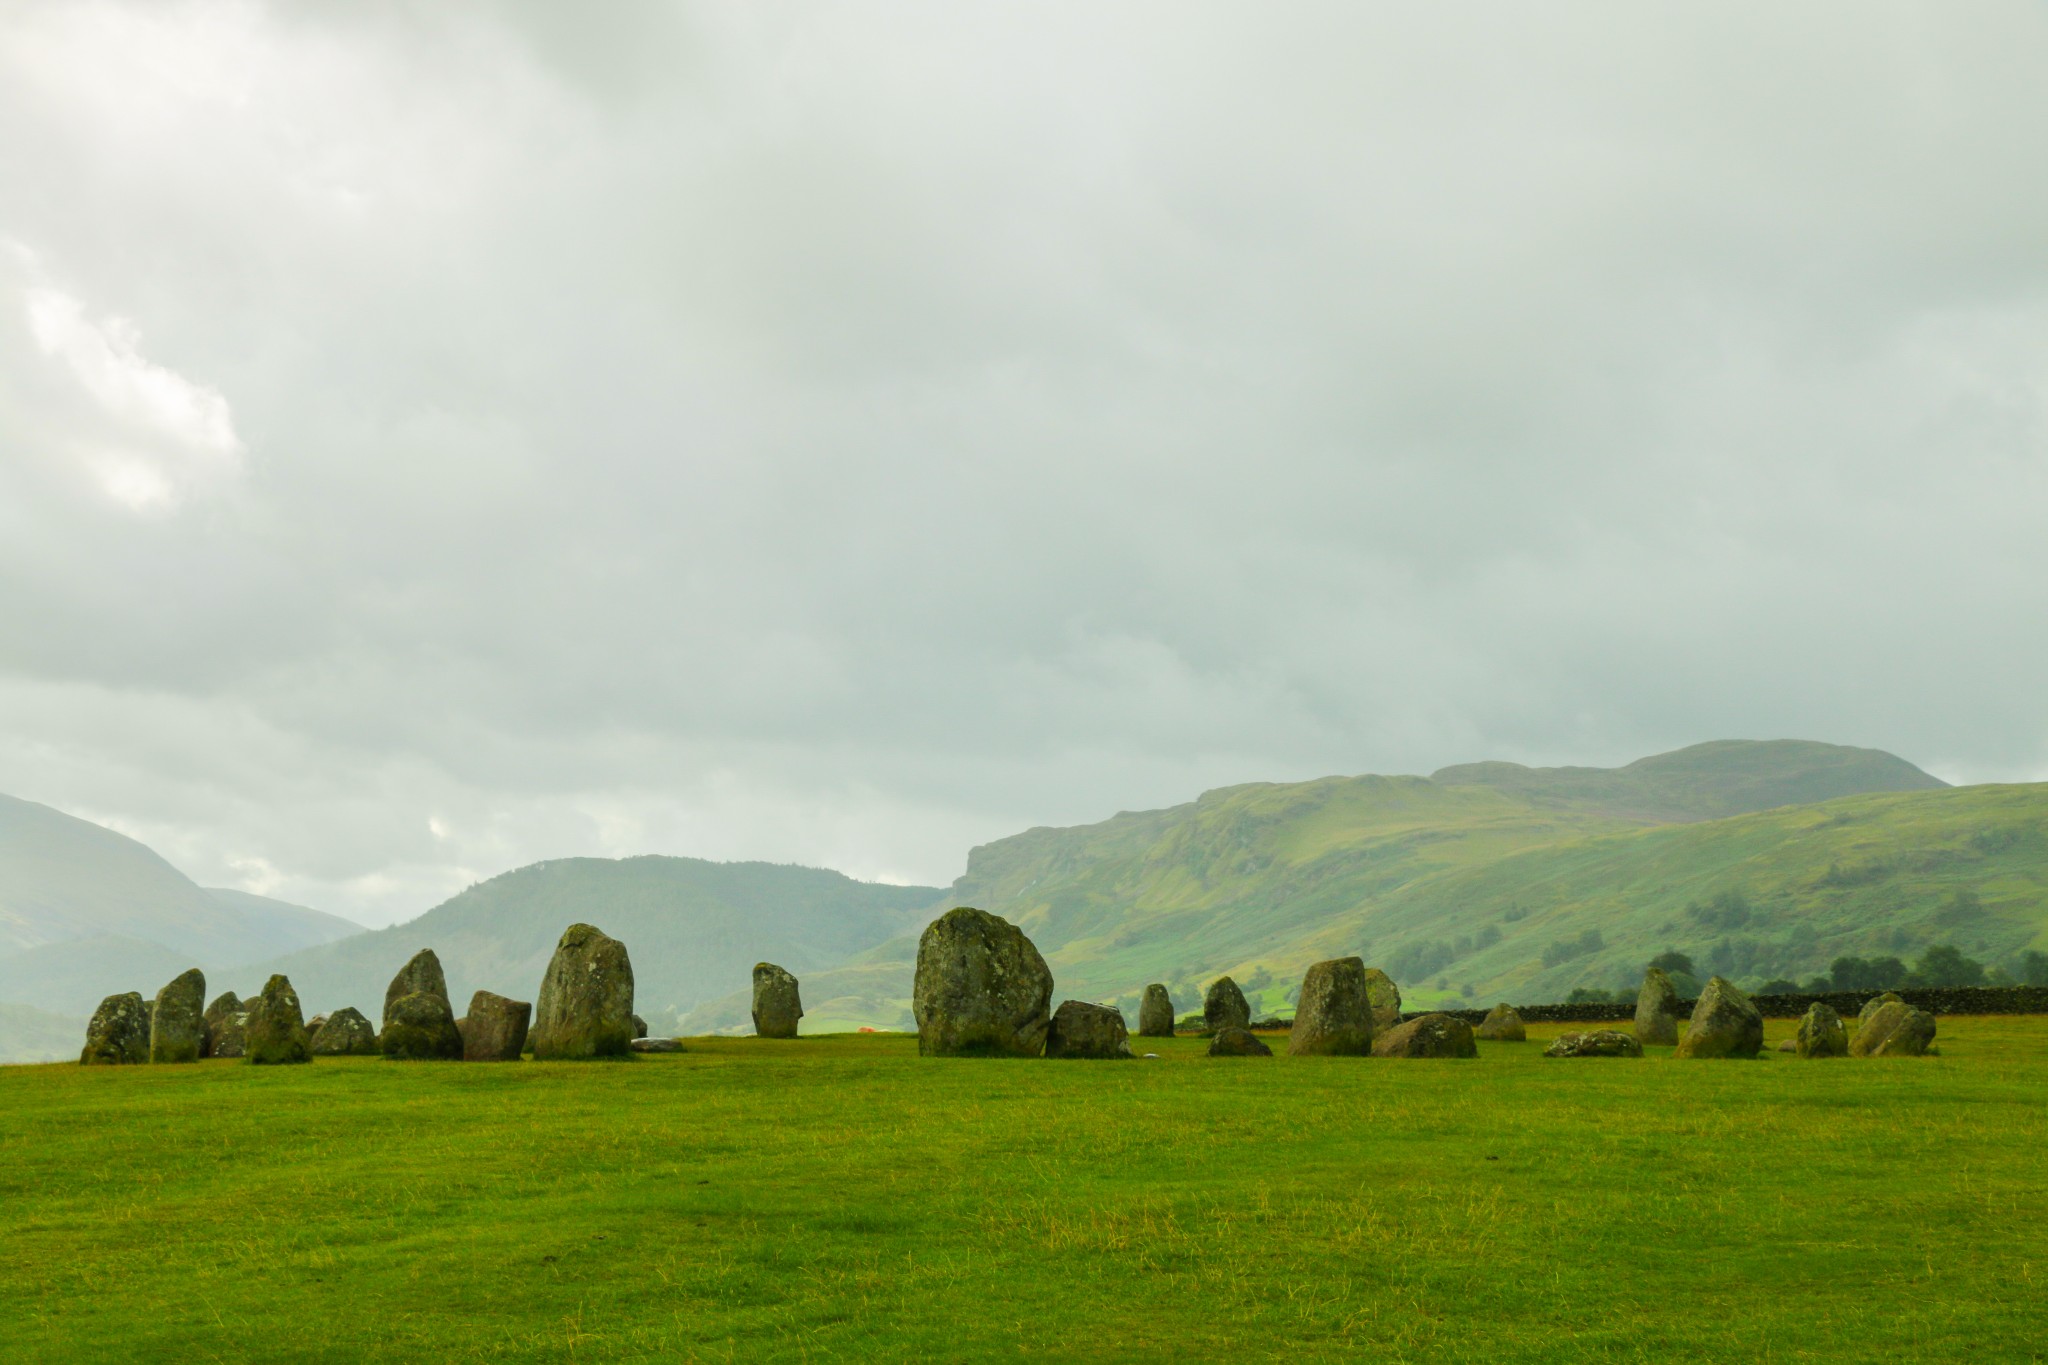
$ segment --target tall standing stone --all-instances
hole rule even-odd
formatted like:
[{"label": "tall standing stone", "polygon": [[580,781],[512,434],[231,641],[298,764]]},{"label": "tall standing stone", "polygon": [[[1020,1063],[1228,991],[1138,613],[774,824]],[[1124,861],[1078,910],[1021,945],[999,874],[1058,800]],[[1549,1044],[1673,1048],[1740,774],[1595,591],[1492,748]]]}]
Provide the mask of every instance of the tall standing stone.
[{"label": "tall standing stone", "polygon": [[405,1061],[461,1060],[465,1054],[464,1039],[445,997],[429,991],[419,991],[387,1001],[378,1047],[386,1059]]},{"label": "tall standing stone", "polygon": [[1366,988],[1372,1011],[1375,1034],[1383,1033],[1401,1025],[1402,1001],[1397,984],[1383,971],[1377,968],[1369,968],[1366,973]]},{"label": "tall standing stone", "polygon": [[777,965],[763,962],[755,964],[752,974],[753,993],[752,1018],[758,1037],[786,1039],[798,1037],[798,1021],[803,1017],[798,980],[794,975]]},{"label": "tall standing stone", "polygon": [[325,1017],[317,1029],[310,1029],[310,1050],[314,1056],[346,1055],[363,1056],[377,1054],[380,1050],[376,1031],[363,1014],[353,1007],[345,1007]]},{"label": "tall standing stone", "polygon": [[1049,1058],[1125,1059],[1133,1058],[1123,1017],[1119,1010],[1103,1005],[1070,1000],[1062,1003],[1051,1019],[1046,1037],[1045,1056]]},{"label": "tall standing stone", "polygon": [[1308,968],[1303,978],[1288,1047],[1289,1055],[1369,1055],[1374,1034],[1374,1022],[1366,985],[1366,970],[1361,958],[1354,956],[1317,962]]},{"label": "tall standing stone", "polygon": [[1205,1031],[1213,1035],[1225,1028],[1248,1028],[1250,1020],[1250,1008],[1241,990],[1231,977],[1226,975],[1212,982],[1205,993],[1203,1010]]},{"label": "tall standing stone", "polygon": [[1634,1034],[1641,1044],[1674,1045],[1679,1041],[1678,1019],[1680,1006],[1677,992],[1668,974],[1663,970],[1654,966],[1647,969],[1639,994],[1635,1013]]},{"label": "tall standing stone", "polygon": [[157,995],[152,1013],[150,1051],[150,1060],[155,1063],[181,1063],[198,1061],[202,1055],[205,1039],[204,1006],[205,978],[198,968],[188,970],[163,987]]},{"label": "tall standing stone", "polygon": [[633,1019],[634,976],[626,946],[589,924],[571,924],[560,940],[544,976],[532,1031],[535,1060],[573,1060],[630,1055],[635,1033]]},{"label": "tall standing stone", "polygon": [[245,1055],[245,1037],[248,1007],[233,991],[223,993],[207,1006],[204,1016],[204,1056],[239,1059]]},{"label": "tall standing stone", "polygon": [[1796,1054],[1803,1058],[1842,1057],[1848,1055],[1848,1036],[1846,1028],[1837,1011],[1823,1002],[1815,1002],[1800,1021],[1794,1041]]},{"label": "tall standing stone", "polygon": [[105,997],[90,1021],[80,1060],[81,1065],[125,1065],[146,1063],[150,1060],[151,1030],[149,1009],[138,991]]},{"label": "tall standing stone", "polygon": [[521,1056],[529,1030],[532,1008],[531,1003],[512,1000],[485,990],[478,990],[473,996],[461,1030],[462,1058],[474,1062],[518,1061]]},{"label": "tall standing stone", "polygon": [[1139,1035],[1149,1037],[1170,1037],[1174,1035],[1175,1021],[1174,1007],[1165,984],[1153,983],[1145,987],[1139,1010]]},{"label": "tall standing stone", "polygon": [[445,974],[436,954],[432,949],[421,949],[401,968],[388,985],[384,1001],[384,1013],[387,1020],[393,1003],[405,996],[422,993],[438,996],[449,1008],[452,1019],[452,1002],[449,997]]},{"label": "tall standing stone", "polygon": [[1895,1056],[1926,1056],[1936,1036],[1937,1028],[1935,1017],[1898,999],[1883,1004],[1862,1022],[1850,1044],[1850,1055],[1857,1057]]},{"label": "tall standing stone", "polygon": [[1482,1040],[1502,1042],[1526,1042],[1526,1027],[1518,1012],[1504,1001],[1492,1008],[1475,1031],[1476,1037]]},{"label": "tall standing stone", "polygon": [[260,995],[249,1007],[245,1045],[247,1062],[259,1065],[297,1064],[311,1061],[310,1039],[305,1026],[300,1001],[288,978],[282,975],[272,975]]},{"label": "tall standing stone", "polygon": [[913,989],[913,1013],[918,1029],[921,1056],[971,1055],[1037,1056],[1042,1053],[1049,1022],[1052,975],[1039,952],[1022,930],[1001,917],[970,907],[954,907],[927,926],[920,939]]},{"label": "tall standing stone", "polygon": [[1685,1031],[1679,1041],[1674,1055],[1679,1058],[1755,1058],[1762,1049],[1763,1023],[1760,1012],[1744,993],[1724,978],[1715,975],[1704,987]]}]

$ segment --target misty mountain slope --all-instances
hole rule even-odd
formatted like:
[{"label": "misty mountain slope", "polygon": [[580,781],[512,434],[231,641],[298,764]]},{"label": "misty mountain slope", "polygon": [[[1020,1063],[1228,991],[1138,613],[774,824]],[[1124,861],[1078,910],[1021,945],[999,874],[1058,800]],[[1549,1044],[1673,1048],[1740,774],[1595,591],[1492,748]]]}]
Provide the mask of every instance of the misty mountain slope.
[{"label": "misty mountain slope", "polygon": [[[1771,846],[1789,870],[1770,880],[1771,893],[1788,898],[1787,925],[1806,917],[1812,941],[1781,957],[1864,940],[1858,919],[1869,907],[1799,890],[1828,867],[1808,865],[1823,847],[1788,822],[1803,796],[1897,801],[1934,825],[1976,818],[1977,800],[1882,752],[1799,742],[1722,742],[1646,759],[1620,769],[1531,769],[1500,763],[1451,768],[1431,779],[1369,777],[1227,787],[1171,810],[1120,815],[1095,826],[1034,830],[974,850],[952,899],[998,912],[1026,927],[1053,967],[1061,997],[1132,1000],[1145,981],[1168,981],[1185,1009],[1208,978],[1231,971],[1265,1009],[1280,1009],[1307,962],[1354,951],[1397,971],[1415,1000],[1507,990],[1534,1001],[1613,975],[1669,945],[1664,909],[1623,915],[1624,893],[1607,890],[1600,869],[1625,877],[1642,847],[1662,849],[1660,907],[1725,891],[1730,865]],[[828,973],[806,989],[849,996],[871,990],[864,1022],[898,1021],[907,1002],[914,937],[872,951],[845,980]],[[1536,915],[1525,887],[1556,876],[1544,855],[1584,872],[1550,914]],[[1544,952],[1568,926],[1573,937],[1600,926],[1607,946],[1544,965]],[[1924,892],[1898,891],[1901,911],[1884,932],[1912,935],[1933,910]],[[736,1024],[730,999],[699,1012],[692,1025]],[[1717,944],[1695,921],[1677,946]],[[1862,788],[1900,796],[1856,797],[1843,790]],[[1829,841],[1829,858],[1855,857]],[[2023,813],[2038,798],[2018,796]]]},{"label": "misty mountain slope", "polygon": [[202,888],[206,894],[242,918],[246,949],[236,962],[247,962],[331,942],[366,932],[366,926],[333,914],[239,890],[227,888]]},{"label": "misty mountain slope", "polygon": [[420,948],[434,948],[443,963],[459,1011],[477,988],[532,1001],[561,932],[574,921],[590,922],[626,944],[634,965],[639,1011],[649,1016],[748,986],[755,961],[773,960],[799,973],[836,963],[901,933],[946,894],[942,889],[861,883],[833,871],[762,863],[718,863],[686,858],[647,856],[624,859],[567,858],[522,867],[470,888],[410,922],[262,963],[243,974],[256,985],[272,970],[288,973],[311,1011],[354,1005],[375,1018],[391,976]]},{"label": "misty mountain slope", "polygon": [[72,1016],[36,1009],[25,1005],[0,1003],[0,1064],[76,1061],[83,1047],[88,1016]]}]

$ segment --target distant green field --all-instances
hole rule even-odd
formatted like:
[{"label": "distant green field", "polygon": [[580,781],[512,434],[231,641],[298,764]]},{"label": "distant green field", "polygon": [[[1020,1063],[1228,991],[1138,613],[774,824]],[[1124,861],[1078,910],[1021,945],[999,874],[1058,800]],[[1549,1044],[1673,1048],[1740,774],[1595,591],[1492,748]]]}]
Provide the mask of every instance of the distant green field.
[{"label": "distant green field", "polygon": [[1487,1046],[1478,1062],[1206,1059],[1198,1039],[1165,1041],[1161,1060],[1118,1063],[926,1060],[907,1036],[702,1041],[689,1054],[606,1064],[435,1065],[325,1059],[309,1067],[0,1068],[0,1354],[10,1361],[536,1361],[925,1359],[1539,1361],[2037,1360],[2048,1342],[2048,1019],[1943,1018],[1940,1059],[1872,1061],[1546,1061],[1540,1043]]}]

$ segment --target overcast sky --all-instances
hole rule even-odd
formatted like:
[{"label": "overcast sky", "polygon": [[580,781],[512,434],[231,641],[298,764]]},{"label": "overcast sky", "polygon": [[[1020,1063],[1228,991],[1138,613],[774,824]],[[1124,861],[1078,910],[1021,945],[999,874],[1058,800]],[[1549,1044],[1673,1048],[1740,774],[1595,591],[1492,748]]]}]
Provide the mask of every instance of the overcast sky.
[{"label": "overcast sky", "polygon": [[657,852],[826,864],[866,878],[950,882],[978,841],[1188,799],[1208,786],[1481,760],[1609,764],[1715,737],[1803,737],[1888,748],[1959,782],[2048,777],[2048,9],[2043,3],[1722,5],[637,5],[0,3],[0,786],[140,836],[190,873],[379,923],[412,916],[471,881],[551,855]]}]

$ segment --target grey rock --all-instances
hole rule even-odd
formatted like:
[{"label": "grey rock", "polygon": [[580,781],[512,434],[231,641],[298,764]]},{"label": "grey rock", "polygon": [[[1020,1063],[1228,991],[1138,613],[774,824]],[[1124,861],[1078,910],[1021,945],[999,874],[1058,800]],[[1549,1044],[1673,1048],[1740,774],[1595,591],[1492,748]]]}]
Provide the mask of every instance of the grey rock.
[{"label": "grey rock", "polygon": [[1366,987],[1373,1014],[1375,1035],[1394,1029],[1402,1023],[1402,1002],[1397,983],[1379,968],[1369,968],[1366,973]]},{"label": "grey rock", "polygon": [[630,1044],[631,1051],[638,1053],[680,1053],[686,1050],[681,1040],[673,1038],[663,1038],[643,1037],[632,1040]]},{"label": "grey rock", "polygon": [[245,1055],[245,1039],[248,1009],[233,991],[223,993],[207,1006],[203,1017],[204,1055],[209,1057],[240,1058]]},{"label": "grey rock", "polygon": [[452,1010],[445,974],[435,952],[430,949],[422,949],[411,958],[392,979],[387,988],[384,1003],[385,1015],[387,1019],[393,1003],[404,996],[422,993],[437,995]]},{"label": "grey rock", "polygon": [[205,978],[198,968],[186,971],[162,988],[156,996],[151,1019],[150,1061],[157,1063],[181,1063],[198,1061],[203,1054],[205,1041]]},{"label": "grey rock", "polygon": [[300,1001],[288,978],[282,975],[272,975],[260,995],[249,1005],[245,1039],[245,1060],[257,1065],[301,1064],[311,1061],[310,1039],[305,1028]]},{"label": "grey rock", "polygon": [[384,1024],[379,1036],[380,1050],[386,1059],[401,1061],[441,1061],[462,1060],[465,1050],[464,1040],[445,996],[428,991],[420,991],[390,999],[385,1006]]},{"label": "grey rock", "polygon": [[1680,1012],[1679,997],[1668,974],[1659,968],[1651,967],[1646,972],[1644,982],[1639,992],[1635,1016],[1634,1033],[1640,1044],[1675,1045],[1679,1039],[1678,1019]]},{"label": "grey rock", "polygon": [[1376,1036],[1372,1049],[1372,1056],[1396,1058],[1476,1058],[1478,1053],[1472,1027],[1455,1016],[1430,1012]]},{"label": "grey rock", "polygon": [[1049,1058],[1130,1059],[1133,1055],[1128,1040],[1126,1024],[1119,1010],[1103,1005],[1070,1000],[1062,1003],[1052,1017],[1047,1031],[1044,1055]]},{"label": "grey rock", "polygon": [[630,959],[624,945],[589,924],[573,924],[562,936],[544,977],[532,1032],[535,1060],[574,1060],[629,1055],[634,1037],[633,1007],[634,981]]},{"label": "grey rock", "polygon": [[1366,984],[1366,970],[1361,958],[1355,956],[1316,962],[1305,971],[1288,1045],[1289,1055],[1369,1055],[1374,1034],[1374,1018]]},{"label": "grey rock", "polygon": [[1799,1024],[1791,1049],[1799,1056],[1807,1058],[1842,1057],[1848,1055],[1848,1032],[1837,1011],[1825,1003],[1815,1002],[1808,1010]]},{"label": "grey rock", "polygon": [[1509,1042],[1524,1042],[1527,1038],[1525,1023],[1510,1005],[1503,1002],[1493,1007],[1475,1031],[1477,1038],[1488,1041]]},{"label": "grey rock", "polygon": [[1858,1031],[1884,1004],[1895,1003],[1904,1003],[1902,997],[1895,992],[1887,991],[1866,1000],[1860,1009],[1857,1021]]},{"label": "grey rock", "polygon": [[921,1056],[997,1055],[1038,1056],[1044,1051],[1053,978],[1040,953],[1021,930],[1001,917],[970,907],[955,907],[930,924],[921,935],[913,988],[913,1013],[918,1029]]},{"label": "grey rock", "polygon": [[354,1007],[345,1007],[325,1017],[319,1028],[310,1030],[310,1050],[314,1056],[375,1056],[380,1050],[377,1033],[366,1017]]},{"label": "grey rock", "polygon": [[1249,1006],[1241,990],[1231,977],[1223,976],[1210,984],[1205,993],[1203,1011],[1205,1031],[1213,1034],[1226,1027],[1248,1028],[1250,1017]]},{"label": "grey rock", "polygon": [[488,991],[480,990],[474,993],[460,1030],[463,1060],[474,1062],[515,1062],[520,1059],[528,1035],[533,1008],[529,1002],[517,1001]]},{"label": "grey rock", "polygon": [[1641,1042],[1629,1033],[1612,1029],[1562,1033],[1547,1047],[1543,1055],[1547,1057],[1643,1057]]},{"label": "grey rock", "polygon": [[1174,1035],[1175,1017],[1172,1001],[1165,985],[1153,982],[1145,987],[1139,1010],[1139,1035],[1149,1037],[1170,1037]]},{"label": "grey rock", "polygon": [[1212,1057],[1271,1057],[1271,1049],[1246,1028],[1227,1024],[1213,1035],[1207,1054]]},{"label": "grey rock", "polygon": [[780,966],[764,962],[755,964],[752,974],[753,991],[752,1018],[757,1036],[771,1038],[790,1039],[798,1036],[800,1020],[803,1016],[798,978]]},{"label": "grey rock", "polygon": [[1902,1056],[1925,1056],[1931,1051],[1937,1029],[1935,1017],[1898,999],[1880,1005],[1859,1027],[1850,1045],[1850,1055],[1857,1057]]},{"label": "grey rock", "polygon": [[1705,1059],[1726,1058],[1754,1058],[1762,1051],[1763,1023],[1761,1014],[1745,994],[1724,978],[1715,975],[1703,988],[1685,1032],[1681,1037],[1674,1055],[1679,1058]]},{"label": "grey rock", "polygon": [[151,1032],[149,1008],[138,991],[105,997],[89,1022],[85,1044],[80,1057],[80,1065],[123,1065],[144,1064],[150,1060]]},{"label": "grey rock", "polygon": [[634,1038],[639,1039],[646,1038],[649,1034],[649,1028],[645,1020],[636,1013],[631,1016]]}]

